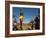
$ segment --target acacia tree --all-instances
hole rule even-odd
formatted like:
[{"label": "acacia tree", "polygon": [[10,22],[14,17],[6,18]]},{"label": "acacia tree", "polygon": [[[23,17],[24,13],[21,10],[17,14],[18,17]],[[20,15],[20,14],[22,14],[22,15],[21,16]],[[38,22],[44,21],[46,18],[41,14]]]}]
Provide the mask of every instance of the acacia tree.
[{"label": "acacia tree", "polygon": [[17,25],[16,17],[14,15],[13,22],[13,30],[18,30]]},{"label": "acacia tree", "polygon": [[35,29],[40,29],[40,10],[38,8],[38,14],[35,18],[34,21],[36,22],[35,27]]}]

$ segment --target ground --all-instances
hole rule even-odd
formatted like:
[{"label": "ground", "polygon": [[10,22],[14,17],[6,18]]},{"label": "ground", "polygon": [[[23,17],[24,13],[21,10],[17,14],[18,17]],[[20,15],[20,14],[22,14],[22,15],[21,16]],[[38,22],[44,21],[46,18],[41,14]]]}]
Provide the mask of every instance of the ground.
[{"label": "ground", "polygon": [[[22,30],[31,30],[32,29],[32,25],[30,24],[23,24],[22,26]],[[20,24],[19,24],[15,26],[19,29],[17,30],[20,30]]]}]

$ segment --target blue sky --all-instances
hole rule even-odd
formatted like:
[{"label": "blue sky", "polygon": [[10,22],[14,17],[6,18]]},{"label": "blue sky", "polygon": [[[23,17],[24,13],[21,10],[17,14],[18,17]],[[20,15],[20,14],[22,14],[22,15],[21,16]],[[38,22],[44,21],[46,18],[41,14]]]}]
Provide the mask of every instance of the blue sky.
[{"label": "blue sky", "polygon": [[[38,8],[23,8],[23,10],[24,18],[23,23],[29,23],[31,20],[35,20],[34,19],[38,14],[38,10],[41,10]],[[17,23],[18,21],[19,23],[19,18],[20,8],[18,7],[13,7],[13,17],[16,16]]]}]

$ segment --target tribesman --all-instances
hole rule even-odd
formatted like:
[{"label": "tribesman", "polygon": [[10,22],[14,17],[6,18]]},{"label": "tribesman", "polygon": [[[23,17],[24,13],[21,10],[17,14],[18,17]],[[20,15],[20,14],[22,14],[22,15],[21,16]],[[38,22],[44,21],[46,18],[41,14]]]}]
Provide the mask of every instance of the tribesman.
[{"label": "tribesman", "polygon": [[19,16],[20,20],[20,27],[22,31],[22,26],[24,17],[23,14],[22,9],[20,9],[20,18]]}]

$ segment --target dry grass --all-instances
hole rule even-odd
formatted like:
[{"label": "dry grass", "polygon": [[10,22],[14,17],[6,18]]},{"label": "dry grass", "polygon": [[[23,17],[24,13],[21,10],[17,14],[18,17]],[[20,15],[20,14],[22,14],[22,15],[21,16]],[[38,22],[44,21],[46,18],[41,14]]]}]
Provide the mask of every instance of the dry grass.
[{"label": "dry grass", "polygon": [[[28,24],[23,24],[22,27],[23,30],[32,29],[32,25]],[[18,30],[20,30],[20,25],[17,25]]]}]

